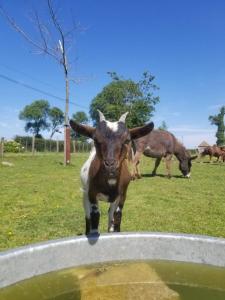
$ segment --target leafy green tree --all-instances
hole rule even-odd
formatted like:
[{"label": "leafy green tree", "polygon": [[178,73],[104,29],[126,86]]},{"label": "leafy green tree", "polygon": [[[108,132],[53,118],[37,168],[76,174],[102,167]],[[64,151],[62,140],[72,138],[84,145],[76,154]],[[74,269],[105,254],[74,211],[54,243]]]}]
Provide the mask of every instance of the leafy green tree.
[{"label": "leafy green tree", "polygon": [[98,114],[97,109],[103,112],[106,118],[113,121],[118,120],[121,115],[127,111],[129,112],[127,119],[127,123],[128,127],[141,126],[151,118],[155,109],[155,105],[159,102],[159,97],[154,95],[154,91],[159,88],[153,83],[155,78],[155,77],[148,72],[144,72],[140,81],[136,82],[132,80],[127,80],[120,77],[114,72],[108,72],[112,80],[109,84],[105,86],[101,92],[92,100],[90,107],[90,115],[95,126],[98,121]]},{"label": "leafy green tree", "polygon": [[[87,115],[86,113],[82,111],[80,111],[76,112],[76,113],[72,115],[72,119],[78,123],[85,124],[87,124],[89,120]],[[77,133],[72,130],[71,131],[71,137],[75,139],[83,142],[87,140],[87,138]]]},{"label": "leafy green tree", "polygon": [[63,123],[64,121],[64,114],[61,109],[58,108],[58,107],[54,107],[50,109],[49,112],[50,125],[51,131],[50,139],[52,138],[55,133],[59,131],[59,129]]},{"label": "leafy green tree", "polygon": [[220,113],[217,115],[213,116],[209,116],[209,121],[210,121],[212,125],[216,125],[217,126],[217,130],[216,134],[217,140],[216,142],[218,146],[224,146],[225,144],[225,134],[224,136],[225,130],[224,118],[225,112],[225,106],[223,106],[222,108],[221,106]]},{"label": "leafy green tree", "polygon": [[161,125],[158,127],[158,129],[166,131],[167,129],[168,131],[168,127],[165,121],[162,121]]},{"label": "leafy green tree", "polygon": [[35,135],[35,137],[40,138],[42,137],[40,133],[41,130],[45,130],[49,128],[49,124],[47,122],[48,115],[50,107],[48,101],[44,100],[37,100],[35,101],[29,105],[25,106],[25,108],[20,112],[19,117],[20,120],[24,120],[26,122],[25,127],[25,131],[28,132],[33,132],[31,133]]}]

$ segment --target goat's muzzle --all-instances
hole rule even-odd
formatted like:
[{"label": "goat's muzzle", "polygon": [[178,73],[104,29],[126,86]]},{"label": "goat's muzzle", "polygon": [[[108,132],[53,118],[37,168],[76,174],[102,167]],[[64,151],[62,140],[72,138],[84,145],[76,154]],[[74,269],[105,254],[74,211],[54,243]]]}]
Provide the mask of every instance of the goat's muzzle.
[{"label": "goat's muzzle", "polygon": [[104,166],[110,178],[115,178],[117,174],[117,164],[116,160],[112,159],[107,159],[109,160],[104,160]]}]

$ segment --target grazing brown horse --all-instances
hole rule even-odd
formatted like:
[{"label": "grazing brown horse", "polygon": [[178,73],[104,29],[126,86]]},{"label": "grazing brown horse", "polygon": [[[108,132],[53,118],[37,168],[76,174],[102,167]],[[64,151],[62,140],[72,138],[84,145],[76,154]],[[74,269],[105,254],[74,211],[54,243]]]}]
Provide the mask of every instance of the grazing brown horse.
[{"label": "grazing brown horse", "polygon": [[209,155],[210,159],[209,161],[211,162],[212,158],[212,157],[216,157],[217,158],[216,162],[218,162],[220,158],[220,156],[224,163],[225,159],[225,152],[224,147],[220,147],[216,145],[212,145],[214,146],[210,146],[206,147],[200,155],[201,158],[207,155]]},{"label": "grazing brown horse", "polygon": [[197,155],[192,157],[183,145],[177,140],[173,134],[167,131],[161,130],[154,130],[145,136],[140,138],[133,141],[134,149],[135,154],[133,160],[133,177],[141,178],[141,176],[138,167],[141,155],[143,154],[148,157],[156,158],[155,166],[152,172],[153,177],[155,175],[158,167],[162,159],[165,158],[166,164],[167,174],[170,179],[171,175],[171,164],[172,156],[175,155],[179,162],[179,168],[182,173],[184,177],[190,177],[190,173],[192,164],[191,161],[197,157]]}]

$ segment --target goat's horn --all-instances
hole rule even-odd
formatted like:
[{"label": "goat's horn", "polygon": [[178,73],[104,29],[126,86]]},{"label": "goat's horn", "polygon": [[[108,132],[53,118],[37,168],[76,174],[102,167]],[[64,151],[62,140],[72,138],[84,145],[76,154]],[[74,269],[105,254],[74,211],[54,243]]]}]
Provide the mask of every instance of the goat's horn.
[{"label": "goat's horn", "polygon": [[106,120],[105,117],[101,111],[97,109],[97,110],[99,114],[99,121],[101,122]]},{"label": "goat's horn", "polygon": [[126,117],[129,112],[124,113],[121,117],[120,116],[119,122],[121,122],[125,123]]}]

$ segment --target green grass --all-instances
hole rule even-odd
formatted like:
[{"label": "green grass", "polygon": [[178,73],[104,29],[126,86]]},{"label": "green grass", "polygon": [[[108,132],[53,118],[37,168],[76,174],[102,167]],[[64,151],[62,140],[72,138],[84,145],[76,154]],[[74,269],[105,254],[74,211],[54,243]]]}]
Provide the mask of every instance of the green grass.
[{"label": "green grass", "polygon": [[[81,167],[88,154],[76,154],[72,156],[72,165],[66,168],[61,164],[63,157],[59,154],[39,154],[33,157],[29,155],[13,155],[7,154],[3,160],[13,163],[13,167],[4,166],[0,165],[0,250],[6,249],[40,241],[82,234],[84,230],[84,216],[82,204],[82,194],[80,190],[80,182],[79,175]],[[171,179],[162,176],[150,177],[145,176],[141,179],[130,183],[127,198],[123,212],[122,231],[160,231],[202,234],[225,237],[225,164],[193,163],[191,180],[181,178],[176,161],[174,161],[172,174],[175,176]],[[107,216],[108,204],[100,203],[101,212],[100,229],[102,233],[107,231]],[[152,159],[144,158],[141,164],[142,173],[147,174],[152,170],[153,163]],[[165,174],[164,162],[159,167],[158,174]]]}]

